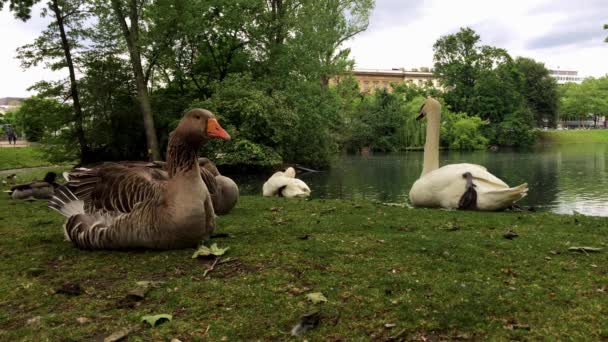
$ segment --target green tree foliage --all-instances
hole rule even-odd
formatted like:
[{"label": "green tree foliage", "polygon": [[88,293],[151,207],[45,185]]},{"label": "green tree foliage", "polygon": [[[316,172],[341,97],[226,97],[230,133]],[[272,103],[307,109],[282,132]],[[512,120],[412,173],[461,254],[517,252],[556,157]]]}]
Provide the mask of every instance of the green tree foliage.
[{"label": "green tree foliage", "polygon": [[444,110],[442,114],[441,139],[442,145],[454,150],[478,150],[487,148],[488,139],[482,135],[481,128],[487,123],[477,116],[469,116],[465,113],[453,113],[448,110]]},{"label": "green tree foliage", "polygon": [[30,141],[37,142],[42,140],[46,134],[55,135],[63,128],[63,124],[71,115],[70,106],[51,99],[38,96],[34,96],[24,100],[19,108],[15,112],[15,116],[14,123],[19,130],[25,133],[26,138]]},{"label": "green tree foliage", "polygon": [[[53,19],[49,25],[33,43],[25,45],[17,50],[19,59],[25,68],[44,63],[52,70],[67,69],[69,86],[64,91],[64,97],[71,100],[73,111],[73,123],[72,128],[80,149],[80,156],[82,160],[89,160],[92,155],[84,134],[82,106],[76,76],[77,60],[76,56],[83,48],[83,41],[88,38],[88,30],[82,25],[89,17],[88,6],[83,0],[49,0],[41,11],[41,16],[48,16]],[[24,20],[29,19],[29,10],[24,7],[14,7],[11,2],[11,9],[15,10],[17,16]]]},{"label": "green tree foliage", "polygon": [[[270,149],[276,153],[267,160],[304,163],[314,166],[328,165],[330,157],[338,148],[345,117],[339,109],[347,105],[336,91],[327,87],[328,76],[346,72],[353,65],[343,43],[366,28],[373,4],[373,0],[302,0],[254,0],[234,1],[212,0],[165,0],[153,1],[115,0],[108,2],[91,0],[82,2],[88,6],[89,20],[81,21],[80,30],[71,29],[67,31],[75,55],[74,62],[81,73],[78,83],[82,99],[83,130],[89,145],[99,159],[139,159],[147,156],[146,137],[143,122],[134,115],[142,103],[142,90],[149,91],[150,107],[162,151],[166,145],[168,134],[185,110],[194,105],[206,106],[215,111],[233,134],[234,141],[223,150],[218,146],[210,145],[209,153],[235,154],[234,145],[266,152]],[[44,93],[48,98],[61,100],[66,91],[57,84],[44,84]],[[64,131],[66,150],[73,149],[73,136]],[[64,61],[58,53],[47,60],[60,66]],[[33,59],[41,54],[33,52],[27,55]],[[241,159],[226,157],[227,162]],[[73,124],[67,121],[66,128],[71,129]]]},{"label": "green tree foliage", "polygon": [[[608,24],[604,24],[604,29],[607,30],[608,30]],[[604,42],[608,43],[608,37],[606,37],[604,41]]]},{"label": "green tree foliage", "polygon": [[524,80],[520,92],[525,97],[528,108],[533,112],[537,127],[542,127],[547,126],[552,127],[556,127],[558,114],[557,108],[559,95],[556,80],[550,76],[549,70],[541,63],[535,61],[529,58],[518,57],[515,62],[516,67],[523,75]]},{"label": "green tree foliage", "polygon": [[561,90],[559,115],[561,119],[574,120],[586,120],[592,117],[596,123],[599,116],[608,114],[608,75],[600,78],[589,78],[584,80],[581,84],[569,83],[562,86]]},{"label": "green tree foliage", "polygon": [[481,38],[471,28],[462,28],[459,32],[441,37],[434,45],[435,71],[446,91],[444,96],[446,103],[451,110],[472,116],[476,116],[489,123],[480,129],[490,143],[511,146],[528,146],[534,142],[533,127],[547,120],[551,125],[555,125],[557,102],[557,95],[555,83],[549,76],[544,66],[524,57],[514,61],[505,50],[489,46],[481,45]]}]

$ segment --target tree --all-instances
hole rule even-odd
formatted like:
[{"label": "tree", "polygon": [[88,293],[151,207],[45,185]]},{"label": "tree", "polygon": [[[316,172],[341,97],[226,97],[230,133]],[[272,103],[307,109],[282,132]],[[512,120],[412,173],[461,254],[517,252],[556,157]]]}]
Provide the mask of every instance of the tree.
[{"label": "tree", "polygon": [[42,140],[43,138],[60,130],[67,117],[70,117],[70,106],[59,102],[55,100],[38,96],[34,96],[24,100],[15,114],[16,126],[25,133],[27,140],[36,142]]},{"label": "tree", "polygon": [[0,12],[6,3],[8,3],[10,11],[14,12],[15,16],[20,19],[24,21],[30,19],[31,15],[31,8],[41,0],[0,0]]},{"label": "tree", "polygon": [[144,12],[145,1],[131,0],[111,0],[112,9],[116,20],[118,22],[128,49],[130,60],[134,75],[140,108],[142,113],[148,148],[153,160],[161,160],[161,156],[158,144],[150,100],[147,87],[147,82],[142,65],[141,55],[140,20],[140,13]]},{"label": "tree", "polygon": [[434,72],[439,78],[441,83],[447,91],[446,96],[446,101],[455,112],[477,113],[472,105],[475,98],[474,89],[476,82],[482,73],[493,69],[496,65],[509,61],[510,57],[505,50],[489,46],[480,45],[480,36],[473,30],[469,28],[462,28],[456,33],[440,37],[434,45]]},{"label": "tree", "polygon": [[[80,147],[80,157],[83,162],[90,158],[90,150],[85,137],[83,126],[83,116],[75,70],[75,65],[72,53],[80,48],[79,41],[86,37],[88,31],[83,28],[83,23],[88,17],[84,2],[80,0],[50,0],[42,11],[43,16],[49,15],[54,19],[35,41],[18,49],[18,57],[26,68],[45,62],[53,70],[68,69],[69,77],[69,88],[65,100],[70,99],[72,103],[75,135]],[[18,16],[29,19],[29,10],[25,12],[25,7],[16,7]]]},{"label": "tree", "polygon": [[550,76],[549,70],[543,64],[528,58],[518,57],[515,62],[515,66],[523,75],[524,79],[523,86],[520,92],[525,98],[528,106],[534,115],[537,127],[542,127],[546,125],[550,127],[556,127],[558,114],[557,110],[559,99],[557,88],[557,83],[554,78]]},{"label": "tree", "polygon": [[[604,27],[605,30],[608,30],[608,24],[605,24]],[[606,43],[608,43],[608,37],[606,37],[605,40]]]},{"label": "tree", "polygon": [[585,79],[581,84],[570,83],[563,86],[560,99],[560,118],[565,119],[577,119],[581,121],[585,120],[590,117],[593,117],[596,126],[599,115],[606,115],[608,112],[608,76],[596,79],[592,78]]}]

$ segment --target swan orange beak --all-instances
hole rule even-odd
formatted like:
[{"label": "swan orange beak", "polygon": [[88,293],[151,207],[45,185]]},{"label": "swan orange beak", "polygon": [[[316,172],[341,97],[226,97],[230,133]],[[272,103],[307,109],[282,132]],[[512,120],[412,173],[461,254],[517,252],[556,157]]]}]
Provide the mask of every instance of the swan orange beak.
[{"label": "swan orange beak", "polygon": [[207,135],[212,138],[227,140],[231,139],[230,135],[223,129],[215,118],[210,118],[207,122]]}]

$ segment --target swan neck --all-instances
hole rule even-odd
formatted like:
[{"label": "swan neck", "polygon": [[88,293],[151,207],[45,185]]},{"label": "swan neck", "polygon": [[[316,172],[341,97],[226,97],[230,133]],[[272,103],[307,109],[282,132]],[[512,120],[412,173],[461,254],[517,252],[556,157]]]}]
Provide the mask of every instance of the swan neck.
[{"label": "swan neck", "polygon": [[435,112],[428,112],[427,115],[427,121],[426,138],[424,150],[424,162],[421,177],[428,173],[439,168],[439,149],[440,127],[440,114]]}]

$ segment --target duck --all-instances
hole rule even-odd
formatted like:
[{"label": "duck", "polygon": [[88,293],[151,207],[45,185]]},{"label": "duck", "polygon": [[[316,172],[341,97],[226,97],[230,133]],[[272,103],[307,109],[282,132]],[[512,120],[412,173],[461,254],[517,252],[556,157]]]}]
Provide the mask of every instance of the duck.
[{"label": "duck", "polygon": [[53,196],[55,189],[59,187],[59,183],[56,183],[57,174],[54,172],[47,172],[43,180],[35,181],[23,184],[16,185],[12,186],[8,192],[12,199],[16,200],[29,198],[42,199],[48,200]]},{"label": "duck", "polygon": [[422,172],[419,179],[415,181],[409,193],[410,201],[414,207],[422,207],[488,211],[497,211],[506,209],[514,205],[514,203],[526,196],[528,191],[528,184],[524,183],[515,187],[510,187],[502,180],[492,174],[484,167],[480,165],[464,163],[446,165],[439,168],[439,147],[441,112],[441,104],[435,99],[429,96],[422,105],[417,120],[426,117],[428,121],[426,131],[426,139],[424,149],[424,162]]},{"label": "duck", "polygon": [[65,237],[80,249],[91,250],[106,249],[110,250],[131,249],[176,249],[194,247],[209,237],[216,227],[215,215],[210,194],[202,179],[198,159],[198,151],[210,139],[230,140],[230,136],[219,124],[214,114],[207,110],[198,108],[187,112],[169,138],[166,167],[168,179],[160,172],[153,172],[145,168],[114,163],[105,163],[88,171],[82,170],[79,175],[58,189],[47,205],[67,218],[63,228]]},{"label": "duck", "polygon": [[[219,171],[213,162],[207,158],[199,158],[198,160],[202,178],[210,194],[216,215],[225,215],[229,213],[238,201],[239,195],[239,189],[237,184],[231,179],[220,174]],[[158,179],[168,179],[170,174],[165,170],[167,163],[162,161],[144,162],[146,161],[124,161],[120,162],[114,162],[129,168],[139,168],[141,172],[149,171],[151,177]],[[64,172],[63,176],[67,181],[81,178],[84,172],[85,178],[92,169],[99,167],[99,165],[91,167],[79,167],[75,168],[69,172]]]},{"label": "duck", "polygon": [[274,173],[263,185],[263,196],[269,197],[272,196],[276,196],[290,198],[304,198],[309,196],[311,191],[307,184],[298,178],[295,178],[296,172],[293,167],[289,167],[284,171],[279,171]]}]

